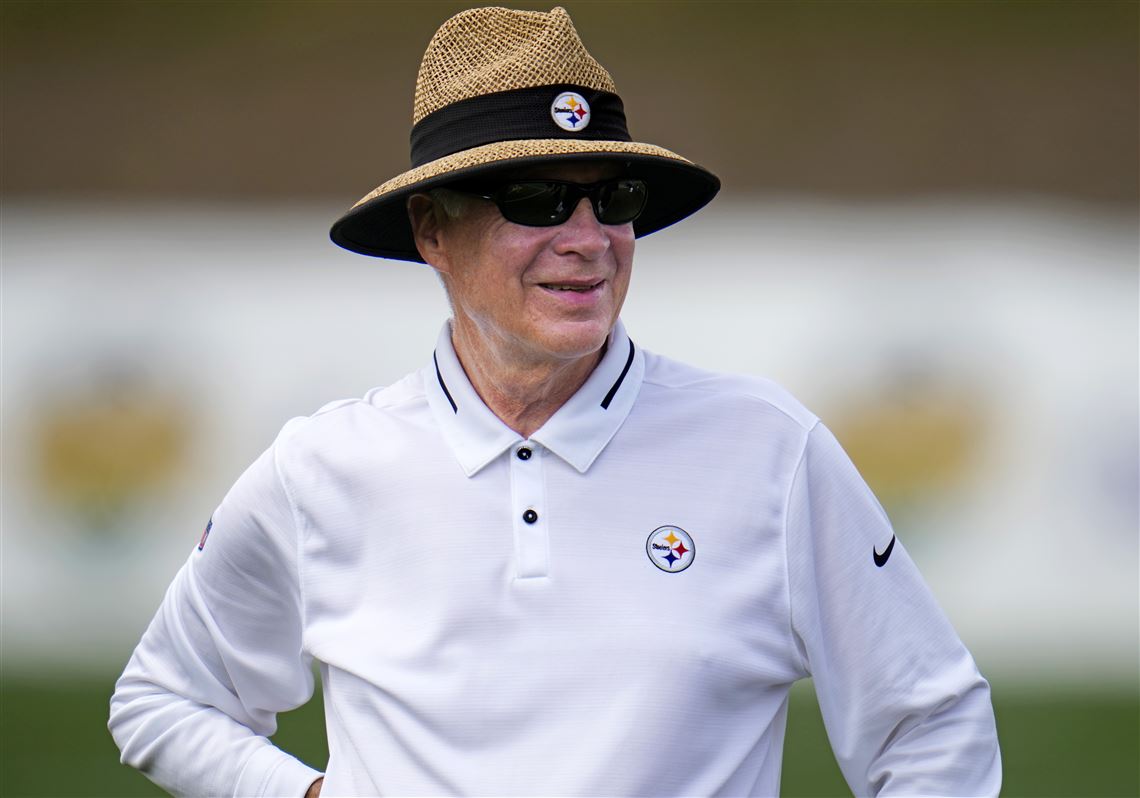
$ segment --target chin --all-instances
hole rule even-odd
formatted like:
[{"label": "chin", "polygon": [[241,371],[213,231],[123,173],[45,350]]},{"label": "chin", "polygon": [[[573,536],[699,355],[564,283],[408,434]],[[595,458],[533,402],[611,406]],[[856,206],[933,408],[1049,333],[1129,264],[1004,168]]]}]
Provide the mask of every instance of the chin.
[{"label": "chin", "polygon": [[605,344],[613,325],[602,322],[590,322],[565,325],[559,325],[559,329],[543,337],[544,348],[552,354],[562,359],[573,359],[587,356],[599,352]]}]

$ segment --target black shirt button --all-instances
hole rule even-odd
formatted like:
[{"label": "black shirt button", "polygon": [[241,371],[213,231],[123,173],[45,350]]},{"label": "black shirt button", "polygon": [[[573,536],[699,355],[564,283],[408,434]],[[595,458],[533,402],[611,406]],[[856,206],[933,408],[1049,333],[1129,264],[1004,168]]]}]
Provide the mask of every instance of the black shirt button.
[{"label": "black shirt button", "polygon": [[532,450],[526,447],[522,447],[517,450],[516,455],[519,460],[525,461],[530,459],[532,455]]},{"label": "black shirt button", "polygon": [[527,509],[522,516],[523,520],[528,524],[534,524],[538,519],[538,515],[536,511],[532,509]]}]

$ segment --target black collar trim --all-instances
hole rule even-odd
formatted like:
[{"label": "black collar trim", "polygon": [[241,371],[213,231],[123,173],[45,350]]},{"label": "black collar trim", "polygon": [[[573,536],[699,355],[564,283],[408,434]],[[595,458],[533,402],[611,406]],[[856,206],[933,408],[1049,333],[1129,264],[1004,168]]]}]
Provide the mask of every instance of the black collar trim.
[{"label": "black collar trim", "polygon": [[634,359],[635,348],[631,339],[629,342],[629,353],[625,364],[618,378],[600,404],[603,409],[608,409],[614,397],[625,379]]},{"label": "black collar trim", "polygon": [[[439,384],[455,413],[457,414],[458,411],[457,406],[448,389],[441,374],[436,353],[433,350],[433,359],[435,366],[436,373]],[[624,377],[624,371],[622,376]]]}]

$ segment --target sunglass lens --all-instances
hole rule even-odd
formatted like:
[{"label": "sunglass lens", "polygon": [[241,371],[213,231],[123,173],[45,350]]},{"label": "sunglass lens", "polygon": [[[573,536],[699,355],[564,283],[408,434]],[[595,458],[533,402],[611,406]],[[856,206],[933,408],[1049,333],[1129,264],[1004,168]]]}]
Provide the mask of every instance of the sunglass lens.
[{"label": "sunglass lens", "polygon": [[595,204],[597,217],[601,223],[615,225],[633,221],[641,214],[647,199],[647,186],[643,181],[629,179],[612,181],[600,187]]},{"label": "sunglass lens", "polygon": [[505,185],[495,198],[504,217],[513,223],[530,226],[550,226],[564,223],[569,217],[574,209],[568,207],[566,199],[567,187],[561,184],[549,182],[520,182]]},{"label": "sunglass lens", "polygon": [[[514,223],[529,226],[553,226],[565,223],[573,213],[580,199],[587,194],[587,189],[574,184],[557,181],[519,181],[504,185],[492,195],[504,218]],[[644,181],[633,179],[616,179],[589,188],[588,192],[597,218],[603,224],[618,225],[633,221],[640,215],[646,205],[648,189]]]}]

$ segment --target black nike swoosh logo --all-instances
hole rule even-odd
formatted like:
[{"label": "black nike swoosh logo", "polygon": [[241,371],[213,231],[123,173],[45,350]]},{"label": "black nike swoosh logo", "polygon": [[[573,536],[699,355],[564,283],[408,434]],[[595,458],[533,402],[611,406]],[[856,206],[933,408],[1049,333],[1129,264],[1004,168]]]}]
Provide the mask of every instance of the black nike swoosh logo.
[{"label": "black nike swoosh logo", "polygon": [[873,548],[873,557],[875,565],[880,568],[884,566],[892,553],[895,542],[895,536],[892,534],[892,539],[881,555],[877,550]]}]

